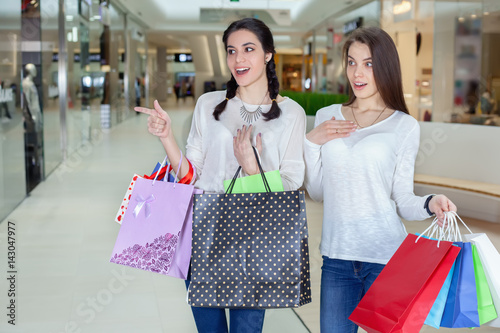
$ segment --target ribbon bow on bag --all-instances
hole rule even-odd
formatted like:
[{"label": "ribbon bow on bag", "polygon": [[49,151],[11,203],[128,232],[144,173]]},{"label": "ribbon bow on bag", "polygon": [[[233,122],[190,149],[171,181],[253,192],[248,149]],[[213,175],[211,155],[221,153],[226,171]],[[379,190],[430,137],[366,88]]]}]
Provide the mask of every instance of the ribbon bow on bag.
[{"label": "ribbon bow on bag", "polygon": [[150,204],[157,199],[155,197],[152,193],[147,199],[142,199],[144,198],[140,195],[135,199],[138,203],[135,208],[133,213],[136,218],[139,214],[143,206],[145,207],[145,215],[147,219],[151,214],[151,209]]},{"label": "ribbon bow on bag", "polygon": [[[147,199],[142,199],[144,198],[140,195],[139,194],[137,198],[136,196],[136,201],[138,202],[135,208],[133,213],[136,218],[139,214],[143,206],[145,207],[145,215],[147,219],[151,214],[151,208],[150,204],[157,199],[155,197],[152,193]],[[168,159],[166,156],[165,158],[160,166],[159,170],[162,170],[166,164]],[[151,185],[153,186],[156,181],[159,174],[159,172],[156,172],[156,174]],[[181,163],[180,162],[177,170],[177,174],[179,173],[181,165]],[[182,162],[182,159],[183,155],[181,150],[180,155],[181,155],[180,159]],[[173,187],[175,190],[175,186],[176,182],[174,179],[174,183]],[[169,170],[170,166],[167,166],[167,170]]]}]

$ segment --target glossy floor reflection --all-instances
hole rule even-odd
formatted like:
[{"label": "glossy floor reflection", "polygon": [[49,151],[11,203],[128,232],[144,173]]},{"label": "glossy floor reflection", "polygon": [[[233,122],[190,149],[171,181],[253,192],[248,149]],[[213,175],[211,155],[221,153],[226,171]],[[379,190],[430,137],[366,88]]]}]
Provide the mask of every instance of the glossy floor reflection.
[{"label": "glossy floor reflection", "polygon": [[[16,310],[16,326],[7,325],[8,282],[4,277],[0,281],[0,305],[3,310],[0,322],[0,332],[52,333],[73,332],[152,332],[197,332],[187,303],[184,281],[108,263],[120,227],[113,220],[133,173],[147,173],[156,162],[163,159],[164,153],[158,140],[146,132],[147,117],[142,115],[131,118],[109,130],[101,131],[84,150],[77,150],[42,183],[32,193],[21,205],[0,224],[0,266],[7,275],[7,245],[8,221],[15,228]],[[266,315],[264,332],[319,332],[319,284],[321,272],[321,257],[318,249],[321,231],[322,204],[307,200],[307,209],[310,239],[313,302],[299,309],[269,310]],[[173,123],[178,142],[182,146],[189,130],[191,113],[194,105],[189,101],[166,104]],[[487,232],[496,246],[500,247],[500,227],[495,224],[464,219],[475,232]],[[408,232],[424,231],[428,221],[407,223]],[[473,331],[498,333],[498,329],[480,328]],[[432,328],[424,327],[421,332],[432,332]],[[455,328],[454,332],[470,332]]]}]

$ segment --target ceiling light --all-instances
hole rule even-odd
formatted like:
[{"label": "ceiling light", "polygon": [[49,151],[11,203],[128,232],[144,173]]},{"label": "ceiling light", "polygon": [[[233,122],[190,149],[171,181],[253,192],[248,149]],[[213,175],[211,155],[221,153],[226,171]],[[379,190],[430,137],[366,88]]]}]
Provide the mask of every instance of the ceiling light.
[{"label": "ceiling light", "polygon": [[72,38],[73,36],[72,41],[74,42],[78,42],[78,28],[76,27],[72,27]]},{"label": "ceiling light", "polygon": [[393,8],[393,13],[394,15],[398,15],[406,13],[410,11],[412,7],[412,5],[410,1],[406,0],[403,0],[399,3],[394,5]]},{"label": "ceiling light", "polygon": [[289,42],[291,41],[291,37],[288,35],[276,35],[273,37],[275,42],[279,42],[283,43],[285,42]]}]

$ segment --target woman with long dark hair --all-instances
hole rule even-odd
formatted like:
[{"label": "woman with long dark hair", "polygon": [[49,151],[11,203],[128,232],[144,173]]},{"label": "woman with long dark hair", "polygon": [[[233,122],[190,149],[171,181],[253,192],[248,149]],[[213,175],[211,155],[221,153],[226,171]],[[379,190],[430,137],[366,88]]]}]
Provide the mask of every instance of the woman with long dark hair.
[{"label": "woman with long dark hair", "polygon": [[[168,115],[155,100],[154,109],[136,108],[134,110],[149,114],[148,125],[149,132],[159,137],[170,159],[174,171],[181,162],[180,178],[191,177],[183,182],[194,182],[195,186],[209,193],[224,193],[223,180],[232,178],[235,171],[241,165],[244,175],[253,175],[259,172],[252,146],[257,148],[264,171],[279,170],[285,190],[296,190],[302,185],[305,167],[303,160],[303,144],[306,120],[304,110],[294,101],[279,95],[279,84],[276,74],[274,57],[275,51],[273,37],[268,27],[261,20],[247,18],[232,23],[224,33],[223,40],[227,54],[226,60],[232,76],[227,85],[227,90],[206,93],[199,98],[194,111],[192,125],[187,142],[186,157],[181,158],[179,149],[173,135],[171,122]],[[265,311],[258,309],[230,309],[230,332],[262,332]],[[227,332],[226,309],[198,307],[192,307],[195,320],[199,332]]]},{"label": "woman with long dark hair", "polygon": [[434,214],[443,222],[444,211],[456,211],[456,206],[443,195],[415,196],[413,192],[414,165],[419,146],[420,129],[418,123],[409,113],[404,99],[399,58],[396,48],[390,36],[379,27],[358,28],[348,37],[343,49],[345,73],[350,84],[349,99],[345,104],[332,105],[318,111],[315,120],[315,128],[307,134],[305,142],[306,187],[313,200],[324,201],[323,229],[320,249],[323,259],[321,286],[321,303],[320,318],[321,332],[357,332],[357,326],[347,318],[404,239],[407,233],[401,219],[412,220],[424,220]]}]

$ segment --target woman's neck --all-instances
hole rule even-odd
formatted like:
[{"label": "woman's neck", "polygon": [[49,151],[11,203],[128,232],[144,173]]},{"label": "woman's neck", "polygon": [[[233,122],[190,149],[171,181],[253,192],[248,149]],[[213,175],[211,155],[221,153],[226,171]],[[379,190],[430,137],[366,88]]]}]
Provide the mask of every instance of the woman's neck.
[{"label": "woman's neck", "polygon": [[380,96],[379,96],[371,98],[365,99],[356,98],[352,105],[355,109],[356,108],[362,112],[364,111],[371,110],[379,110],[383,109],[387,106],[386,105]]},{"label": "woman's neck", "polygon": [[246,103],[256,105],[265,104],[265,102],[269,100],[268,93],[268,87],[263,85],[252,85],[244,87],[240,86],[238,88],[237,94],[240,99]]}]

